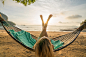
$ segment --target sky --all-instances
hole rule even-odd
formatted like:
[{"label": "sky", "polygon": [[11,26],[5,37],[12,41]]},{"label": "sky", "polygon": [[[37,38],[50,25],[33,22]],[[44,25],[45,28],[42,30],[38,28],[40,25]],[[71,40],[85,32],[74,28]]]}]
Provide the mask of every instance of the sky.
[{"label": "sky", "polygon": [[68,26],[79,26],[81,22],[85,20],[86,18],[86,0],[35,0],[37,1],[31,4],[32,5],[24,6],[23,4],[19,3],[15,2],[17,1],[9,0],[5,0],[4,4],[4,6],[0,0],[0,12],[1,12],[7,15],[8,16],[8,20],[13,22],[17,24],[18,25],[41,25],[42,21],[41,23],[40,15],[43,15],[43,18],[45,22],[50,14],[51,14],[53,15],[48,24],[49,25],[55,25],[62,26],[60,25],[65,26],[63,25]]}]

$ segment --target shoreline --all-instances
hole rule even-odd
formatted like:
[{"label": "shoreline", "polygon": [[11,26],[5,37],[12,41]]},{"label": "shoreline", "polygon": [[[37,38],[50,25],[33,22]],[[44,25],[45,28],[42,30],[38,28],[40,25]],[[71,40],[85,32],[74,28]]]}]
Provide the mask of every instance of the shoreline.
[{"label": "shoreline", "polygon": [[[77,29],[64,29],[60,31],[46,31],[49,32],[72,32]],[[86,32],[86,29],[83,29],[82,32]],[[0,28],[0,30],[4,30],[4,28]],[[27,32],[28,32],[28,31],[27,30]],[[41,31],[40,30],[40,32],[41,32]]]}]

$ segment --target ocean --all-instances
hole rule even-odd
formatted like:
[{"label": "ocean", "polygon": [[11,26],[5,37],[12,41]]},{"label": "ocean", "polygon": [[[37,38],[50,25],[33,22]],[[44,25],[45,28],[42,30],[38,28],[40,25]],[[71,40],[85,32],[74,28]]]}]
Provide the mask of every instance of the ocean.
[{"label": "ocean", "polygon": [[[60,26],[52,25],[48,25],[47,30],[48,31],[56,32],[67,31],[73,31],[77,28],[79,27],[77,26]],[[23,29],[21,30],[30,31],[42,31],[42,26],[40,25],[16,25],[16,27]]]}]

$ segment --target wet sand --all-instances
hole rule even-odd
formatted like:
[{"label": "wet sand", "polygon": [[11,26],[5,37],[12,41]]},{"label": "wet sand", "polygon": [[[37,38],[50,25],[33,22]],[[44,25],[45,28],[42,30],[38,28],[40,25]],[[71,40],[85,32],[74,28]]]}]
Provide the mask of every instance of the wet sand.
[{"label": "wet sand", "polygon": [[[33,52],[25,48],[18,43],[9,36],[5,31],[6,30],[0,30],[0,57],[35,57],[35,52]],[[86,32],[81,32],[77,39],[70,45],[63,49],[54,53],[54,56],[57,57],[86,57]],[[49,37],[52,38],[62,35],[69,33],[71,32],[48,32]],[[38,37],[40,33],[40,31],[29,31],[30,33]]]}]

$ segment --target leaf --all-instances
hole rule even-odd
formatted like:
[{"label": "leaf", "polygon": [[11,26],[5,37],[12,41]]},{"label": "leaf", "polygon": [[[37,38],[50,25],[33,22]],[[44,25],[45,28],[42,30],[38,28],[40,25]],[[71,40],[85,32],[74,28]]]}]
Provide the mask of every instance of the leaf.
[{"label": "leaf", "polygon": [[[30,5],[30,4],[35,2],[35,0],[12,0],[15,1],[18,3],[20,3],[24,5],[25,6]],[[4,6],[4,0],[2,2]]]}]

